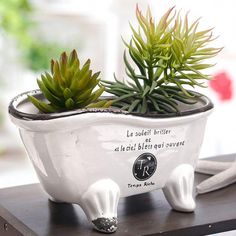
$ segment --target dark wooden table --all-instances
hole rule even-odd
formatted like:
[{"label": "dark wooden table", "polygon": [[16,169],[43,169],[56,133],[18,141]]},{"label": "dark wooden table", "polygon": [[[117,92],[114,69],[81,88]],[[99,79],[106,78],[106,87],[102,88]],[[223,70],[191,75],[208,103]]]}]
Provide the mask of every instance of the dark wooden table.
[{"label": "dark wooden table", "polygon": [[[118,230],[114,235],[130,236],[147,235],[155,235],[188,236],[203,235],[236,229],[236,183],[226,188],[203,195],[196,196],[197,207],[194,213],[181,213],[171,210],[163,195],[162,191],[158,190],[152,192],[121,199],[118,208]],[[38,184],[22,186],[4,189],[0,190],[0,236],[21,235],[37,235],[60,236],[89,235],[103,235],[93,230],[79,206],[70,204],[59,204],[50,202]],[[196,174],[196,184],[210,176],[204,175]],[[229,155],[225,156],[221,156],[220,159],[225,160],[232,160],[236,155]]]}]

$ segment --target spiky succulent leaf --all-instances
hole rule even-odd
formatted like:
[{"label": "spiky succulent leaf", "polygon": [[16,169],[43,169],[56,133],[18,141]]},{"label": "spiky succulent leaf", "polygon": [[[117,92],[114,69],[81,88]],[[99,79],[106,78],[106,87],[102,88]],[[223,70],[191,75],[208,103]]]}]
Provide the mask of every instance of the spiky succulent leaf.
[{"label": "spiky succulent leaf", "polygon": [[[76,109],[90,107],[88,108],[97,107],[101,107],[105,108],[109,107],[112,103],[112,101],[100,101],[99,98],[104,91],[104,87],[100,85],[99,72],[93,74],[90,68],[90,60],[88,59],[81,68],[79,59],[75,50],[73,50],[68,57],[64,51],[61,55],[58,61],[51,60],[51,75],[47,72],[41,75],[41,79],[37,80],[38,85],[44,96],[48,101],[48,102],[41,101],[36,98],[32,96],[28,96],[29,99],[41,112],[46,113],[58,112]],[[100,87],[96,91],[95,89],[96,85]]]},{"label": "spiky succulent leaf", "polygon": [[[179,12],[173,12],[174,8],[170,8],[161,18],[156,24],[154,21],[149,8],[145,17],[137,6],[136,11],[136,16],[139,26],[136,30],[131,24],[130,26],[133,34],[129,43],[124,40],[123,41],[127,49],[124,53],[124,61],[126,73],[128,77],[127,81],[120,82],[115,78],[115,82],[101,81],[106,88],[106,91],[117,97],[113,105],[130,112],[138,112],[145,113],[150,111],[153,112],[163,113],[178,112],[178,102],[189,104],[195,103],[197,94],[188,91],[186,86],[195,88],[196,86],[205,87],[203,81],[211,78],[209,75],[204,73],[203,70],[215,65],[204,61],[215,56],[219,53],[222,48],[209,47],[208,44],[214,40],[212,33],[212,29],[198,31],[199,19],[190,24],[187,13],[182,19]],[[129,54],[129,59],[126,55]]]}]

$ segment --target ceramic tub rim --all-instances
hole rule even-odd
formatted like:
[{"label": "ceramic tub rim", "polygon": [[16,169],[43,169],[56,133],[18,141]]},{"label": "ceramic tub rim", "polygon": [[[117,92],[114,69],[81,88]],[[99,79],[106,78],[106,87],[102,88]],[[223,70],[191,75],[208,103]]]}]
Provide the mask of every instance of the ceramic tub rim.
[{"label": "ceramic tub rim", "polygon": [[203,106],[189,110],[183,111],[176,113],[161,114],[153,113],[142,114],[140,113],[131,113],[115,108],[90,108],[78,109],[64,112],[52,113],[36,113],[38,114],[32,113],[28,113],[20,111],[17,108],[20,104],[28,102],[28,95],[34,96],[42,98],[42,92],[38,89],[36,90],[32,90],[24,92],[18,95],[12,99],[8,107],[9,114],[15,118],[22,120],[29,121],[36,121],[36,120],[40,121],[53,120],[61,118],[73,116],[80,115],[88,113],[108,113],[118,115],[122,115],[138,117],[152,119],[174,118],[194,115],[199,113],[203,113],[213,109],[214,106],[211,100],[206,96],[202,94],[196,93],[202,96],[198,99],[202,102]]}]

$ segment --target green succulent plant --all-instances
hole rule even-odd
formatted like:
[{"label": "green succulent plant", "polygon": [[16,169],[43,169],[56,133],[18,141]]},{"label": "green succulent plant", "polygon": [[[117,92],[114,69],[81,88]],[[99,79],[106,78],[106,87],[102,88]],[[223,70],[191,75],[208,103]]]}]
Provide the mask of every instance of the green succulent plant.
[{"label": "green succulent plant", "polygon": [[[103,100],[99,100],[99,98],[104,91],[104,87],[100,85],[100,78],[99,80],[100,71],[93,74],[90,68],[90,58],[85,62],[83,66],[80,67],[80,63],[79,59],[75,50],[73,50],[68,57],[64,51],[61,55],[59,60],[51,60],[51,75],[47,72],[41,75],[41,79],[37,80],[38,85],[44,96],[48,101],[48,102],[41,101],[33,96],[28,96],[29,99],[41,112],[46,113],[60,112],[65,111],[82,108],[106,108],[111,105],[112,101]],[[101,87],[94,91],[96,86]]]},{"label": "green succulent plant", "polygon": [[115,81],[101,81],[106,88],[106,91],[116,96],[113,106],[132,112],[144,113],[148,112],[167,113],[179,112],[179,102],[190,104],[195,103],[198,94],[187,89],[189,86],[194,88],[196,86],[205,87],[203,81],[211,79],[210,75],[203,73],[202,70],[212,67],[215,64],[206,64],[205,60],[216,56],[222,48],[209,47],[208,44],[215,39],[212,34],[212,29],[198,31],[199,19],[190,24],[187,13],[183,19],[179,13],[173,12],[173,8],[170,9],[163,15],[157,24],[153,19],[149,8],[145,17],[137,7],[136,12],[136,16],[139,26],[137,30],[131,25],[132,37],[129,43],[123,40],[131,59],[128,59],[126,51],[124,51],[124,62],[127,76],[130,77],[125,81],[119,81],[115,76]]}]

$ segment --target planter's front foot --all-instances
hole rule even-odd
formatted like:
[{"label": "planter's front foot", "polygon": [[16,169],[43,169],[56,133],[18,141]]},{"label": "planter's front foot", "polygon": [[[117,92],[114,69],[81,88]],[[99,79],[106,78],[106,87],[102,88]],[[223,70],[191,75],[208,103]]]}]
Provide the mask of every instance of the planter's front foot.
[{"label": "planter's front foot", "polygon": [[81,201],[81,205],[86,214],[88,218],[93,224],[94,228],[99,231],[105,233],[112,233],[116,231],[117,227],[117,207],[119,199],[120,194],[120,190],[117,184],[113,181],[109,179],[104,179],[98,181],[91,185],[87,191],[83,195]]},{"label": "planter's front foot", "polygon": [[174,169],[166,183],[165,187],[163,189],[164,194],[167,200],[172,207],[174,209],[178,211],[185,212],[191,212],[195,210],[196,205],[192,195],[194,179],[194,170],[192,166],[188,164],[182,164],[180,165]]},{"label": "planter's front foot", "polygon": [[104,217],[100,217],[102,218],[98,218],[92,221],[93,224],[95,229],[101,232],[106,233],[112,233],[116,231],[117,229],[117,217],[108,218]]}]

